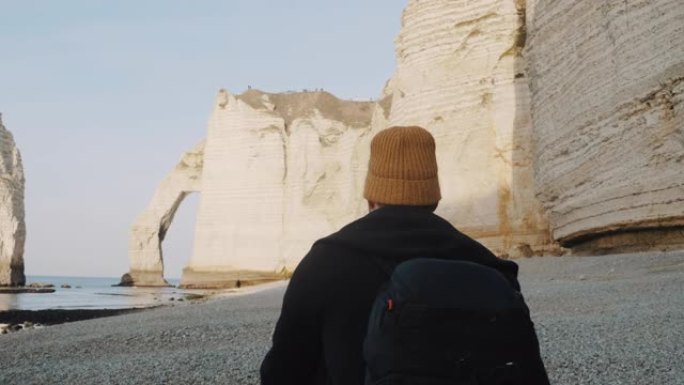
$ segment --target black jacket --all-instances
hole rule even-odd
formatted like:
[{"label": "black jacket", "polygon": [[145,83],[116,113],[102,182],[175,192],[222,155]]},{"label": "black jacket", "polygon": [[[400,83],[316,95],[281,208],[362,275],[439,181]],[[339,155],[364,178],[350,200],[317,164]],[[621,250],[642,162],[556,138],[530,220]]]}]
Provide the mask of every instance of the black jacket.
[{"label": "black jacket", "polygon": [[261,385],[296,385],[323,384],[348,385],[363,384],[365,369],[362,354],[362,347],[371,306],[382,284],[389,279],[375,258],[384,258],[398,264],[408,259],[424,257],[465,260],[493,267],[503,273],[518,291],[520,287],[517,280],[517,263],[496,258],[488,249],[455,229],[451,224],[431,212],[418,208],[390,206],[376,210],[346,226],[336,233],[317,241],[295,270],[284,297],[281,315],[277,323],[273,337],[273,345],[261,365]]}]

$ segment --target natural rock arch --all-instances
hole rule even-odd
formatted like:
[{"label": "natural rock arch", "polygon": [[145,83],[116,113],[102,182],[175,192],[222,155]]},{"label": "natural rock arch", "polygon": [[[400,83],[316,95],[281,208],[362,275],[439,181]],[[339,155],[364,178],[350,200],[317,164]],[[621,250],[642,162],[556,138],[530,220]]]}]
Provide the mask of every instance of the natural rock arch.
[{"label": "natural rock arch", "polygon": [[121,285],[128,286],[169,286],[163,276],[163,260],[162,243],[178,208],[187,195],[200,191],[204,151],[204,140],[188,151],[184,153],[177,165],[165,178],[158,187],[149,205],[136,220],[131,229],[129,245],[130,271],[121,278]]}]

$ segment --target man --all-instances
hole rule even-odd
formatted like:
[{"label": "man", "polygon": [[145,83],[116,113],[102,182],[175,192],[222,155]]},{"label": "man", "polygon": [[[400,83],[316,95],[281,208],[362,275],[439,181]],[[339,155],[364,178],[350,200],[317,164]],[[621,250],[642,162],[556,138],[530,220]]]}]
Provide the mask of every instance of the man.
[{"label": "man", "polygon": [[369,166],[364,193],[370,212],[337,232],[316,242],[295,270],[284,297],[282,309],[273,337],[273,345],[261,365],[261,385],[318,384],[353,385],[363,384],[365,373],[362,349],[371,306],[380,288],[389,279],[378,259],[394,264],[415,258],[432,258],[466,260],[491,267],[501,272],[516,290],[520,290],[517,278],[517,265],[513,262],[499,259],[483,246],[458,231],[446,221],[433,213],[441,197],[438,180],[434,138],[428,131],[419,127],[392,127],[377,134],[372,141]]}]

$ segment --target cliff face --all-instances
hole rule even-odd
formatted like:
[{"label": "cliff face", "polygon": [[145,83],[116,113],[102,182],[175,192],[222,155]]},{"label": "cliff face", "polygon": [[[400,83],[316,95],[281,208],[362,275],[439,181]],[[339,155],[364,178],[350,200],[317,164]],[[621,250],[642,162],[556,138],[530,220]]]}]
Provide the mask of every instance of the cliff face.
[{"label": "cliff face", "polygon": [[129,249],[131,270],[121,279],[123,285],[160,286],[167,284],[163,277],[163,259],[161,243],[177,209],[188,192],[201,192],[193,254],[182,274],[181,285],[187,287],[227,287],[258,283],[285,277],[293,270],[315,240],[333,232],[368,211],[362,194],[372,136],[387,124],[386,118],[390,101],[386,99],[379,103],[343,101],[326,92],[310,92],[274,94],[251,90],[236,96],[223,90],[217,96],[214,110],[210,119],[207,139],[183,156],[182,160],[160,185],[149,206],[138,218],[132,228]]},{"label": "cliff face", "polygon": [[[378,104],[341,101],[326,92],[271,94],[251,90],[237,97],[221,91],[210,122],[205,151],[194,251],[181,280],[185,286],[218,286],[275,279],[293,269],[316,239],[332,232],[366,212],[362,194],[370,141],[375,132],[390,125],[421,125],[431,131],[436,138],[443,199],[438,212],[462,230],[486,244],[500,255],[519,256],[545,252],[554,248],[542,210],[534,196],[528,90],[521,53],[524,42],[525,8],[511,0],[443,1],[410,1],[403,15],[403,27],[397,39],[397,70],[385,89],[383,99]],[[134,238],[132,250],[138,249],[132,260],[145,260],[158,279],[162,261],[156,232],[145,230],[147,243]],[[153,217],[151,229],[159,228],[158,215]]]},{"label": "cliff face", "polygon": [[371,136],[389,125],[422,125],[436,137],[440,183],[443,197],[437,213],[499,254],[512,257],[559,252],[558,244],[594,252],[632,244],[650,248],[684,243],[681,230],[684,223],[684,140],[682,110],[684,83],[684,8],[678,0],[661,0],[620,4],[581,0],[570,2],[543,0],[410,0],[403,15],[401,31],[396,41],[397,68],[378,103],[343,101],[323,92],[272,94],[251,90],[237,96],[219,92],[203,150],[191,152],[197,166],[190,170],[174,171],[160,187],[151,205],[136,223],[131,236],[131,284],[164,284],[161,242],[175,209],[188,191],[201,191],[193,256],[183,274],[182,285],[193,287],[241,285],[282,278],[296,266],[314,241],[367,212],[362,193]]},{"label": "cliff face", "polygon": [[525,14],[524,1],[502,0],[456,1],[450,0],[410,0],[404,12],[401,31],[396,41],[397,69],[385,92],[393,96],[389,123],[393,125],[415,124],[428,128],[436,138],[440,181],[444,198],[437,211],[461,230],[479,240],[501,255],[516,255],[542,252],[552,248],[548,226],[539,203],[534,196],[533,157],[528,86],[521,52],[525,42]]},{"label": "cliff face", "polygon": [[366,166],[369,136],[375,103],[342,101],[325,92],[270,94],[251,90],[237,97],[222,91],[219,95],[210,123],[204,157],[204,168],[193,256],[183,274],[182,284],[188,286],[216,286],[251,283],[278,278],[292,270],[310,247],[312,241],[336,230],[342,225],[359,216],[363,209],[361,197]]},{"label": "cliff face", "polygon": [[0,115],[0,286],[20,286],[25,284],[23,253],[26,233],[24,218],[24,176],[20,153],[16,146],[12,134],[4,127]]},{"label": "cliff face", "polygon": [[539,197],[549,214],[554,237],[565,245],[592,250],[620,248],[630,246],[652,247],[684,242],[681,228],[684,224],[684,41],[684,6],[680,0],[657,0],[645,2],[601,2],[582,0],[570,2],[538,0],[530,3],[528,15],[528,44],[526,52],[532,96],[533,123],[536,146],[535,179]]}]

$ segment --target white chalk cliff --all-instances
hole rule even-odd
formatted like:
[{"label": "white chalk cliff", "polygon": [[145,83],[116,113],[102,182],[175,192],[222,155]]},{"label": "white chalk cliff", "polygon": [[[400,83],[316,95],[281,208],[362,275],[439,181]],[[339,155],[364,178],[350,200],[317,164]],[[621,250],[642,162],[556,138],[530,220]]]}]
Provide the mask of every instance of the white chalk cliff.
[{"label": "white chalk cliff", "polygon": [[554,237],[567,246],[614,249],[630,246],[662,247],[684,243],[684,56],[684,3],[680,0],[658,0],[635,2],[599,2],[591,0],[561,1],[536,0],[530,3],[528,15],[528,42],[525,54],[528,59],[536,155],[535,178],[539,197],[548,213]]},{"label": "white chalk cliff", "polygon": [[0,114],[0,286],[20,286],[25,284],[24,267],[23,257],[26,232],[24,217],[24,176],[20,152],[16,146],[12,134],[3,126]]},{"label": "white chalk cliff", "polygon": [[147,209],[139,216],[132,228],[129,248],[130,270],[122,279],[122,285],[151,286],[167,286],[163,276],[163,259],[161,243],[177,209],[188,192],[200,192],[193,254],[183,273],[181,285],[188,287],[221,287],[257,283],[282,278],[294,269],[314,240],[328,234],[361,215],[367,209],[361,198],[372,135],[385,126],[386,104],[340,100],[326,92],[307,92],[272,94],[250,90],[238,96],[222,90],[217,97],[206,140],[185,154],[177,166],[160,185]]},{"label": "white chalk cliff", "polygon": [[251,90],[237,96],[221,91],[209,124],[193,256],[183,273],[182,284],[188,286],[220,286],[229,282],[247,284],[280,278],[297,265],[314,240],[334,231],[360,214],[364,206],[360,200],[367,161],[372,117],[376,103],[343,101],[325,92],[269,94]]},{"label": "white chalk cliff", "polygon": [[529,93],[522,54],[524,42],[525,14],[524,1],[502,0],[479,0],[471,1],[435,0],[430,1],[410,0],[404,12],[401,31],[396,39],[397,69],[385,92],[392,94],[392,107],[389,119],[391,125],[420,125],[431,131],[436,138],[439,173],[443,199],[437,212],[467,234],[474,237],[501,255],[516,255],[546,252],[552,245],[547,223],[534,193],[533,154],[529,105]]},{"label": "white chalk cliff", "polygon": [[[342,101],[325,92],[271,94],[252,90],[236,96],[221,90],[212,114],[204,150],[196,152],[197,162],[190,189],[184,173],[176,171],[160,186],[149,209],[136,221],[131,238],[131,271],[125,280],[130,284],[164,284],[161,241],[184,192],[199,191],[200,199],[193,254],[183,272],[182,284],[191,287],[215,287],[257,283],[282,278],[294,269],[314,241],[367,212],[362,193],[372,135],[390,125],[423,125],[435,135],[442,197],[437,213],[502,256],[515,257],[559,252],[558,242],[578,249],[590,238],[599,249],[606,234],[671,229],[676,231],[643,238],[632,234],[629,242],[653,247],[655,242],[677,243],[684,224],[682,102],[684,51],[684,2],[661,0],[616,6],[589,1],[457,0],[409,0],[396,43],[397,68],[377,102]],[[605,244],[625,243],[624,238],[613,238]]]}]

